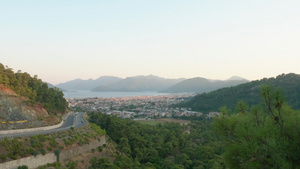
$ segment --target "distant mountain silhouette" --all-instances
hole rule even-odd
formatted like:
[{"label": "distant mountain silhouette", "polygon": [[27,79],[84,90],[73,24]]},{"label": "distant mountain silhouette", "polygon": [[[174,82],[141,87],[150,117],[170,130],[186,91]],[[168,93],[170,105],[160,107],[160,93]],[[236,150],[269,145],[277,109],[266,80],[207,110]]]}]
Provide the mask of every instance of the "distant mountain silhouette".
[{"label": "distant mountain silhouette", "polygon": [[140,76],[128,77],[115,83],[108,85],[101,85],[93,89],[92,91],[98,92],[109,91],[113,91],[130,92],[149,91],[157,91],[164,90],[173,85],[185,79],[167,79],[156,76],[150,75],[148,76]]},{"label": "distant mountain silhouette", "polygon": [[102,76],[95,80],[91,79],[86,80],[78,79],[73,80],[63,83],[59,83],[61,84],[56,85],[56,87],[65,89],[69,91],[74,90],[91,90],[101,85],[107,85],[113,83],[115,83],[121,80],[122,78],[111,76]]},{"label": "distant mountain silhouette", "polygon": [[249,82],[249,81],[245,79],[240,77],[235,76],[230,78],[229,79],[224,81],[220,80],[211,80],[199,77],[188,79],[185,80],[174,85],[167,89],[162,91],[163,92],[175,93],[182,92],[191,92],[200,93],[209,92],[220,88],[234,86],[244,83]]},{"label": "distant mountain silhouette", "polygon": [[237,76],[233,76],[228,79],[226,81],[240,80],[249,81],[247,79]]}]

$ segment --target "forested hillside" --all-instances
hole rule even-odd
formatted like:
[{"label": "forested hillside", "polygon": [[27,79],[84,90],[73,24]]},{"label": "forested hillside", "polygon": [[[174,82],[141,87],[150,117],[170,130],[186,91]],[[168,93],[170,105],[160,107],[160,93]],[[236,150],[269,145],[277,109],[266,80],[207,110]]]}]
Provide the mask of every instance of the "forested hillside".
[{"label": "forested hillside", "polygon": [[198,95],[191,99],[190,101],[176,105],[180,107],[189,107],[196,111],[200,111],[204,113],[207,113],[211,111],[218,111],[220,107],[225,106],[233,111],[237,102],[242,100],[249,105],[254,105],[262,102],[260,93],[261,91],[261,86],[267,84],[271,85],[276,88],[279,87],[286,101],[292,108],[296,109],[300,109],[300,75],[291,73],[289,74],[284,74],[280,75],[275,78],[266,78],[239,85],[238,86],[219,89],[211,92]]},{"label": "forested hillside", "polygon": [[53,114],[62,113],[66,111],[67,107],[67,103],[63,96],[63,93],[57,88],[48,88],[48,87],[47,83],[42,82],[42,80],[37,78],[37,76],[31,77],[27,72],[23,73],[19,70],[16,74],[11,68],[7,67],[4,67],[0,62],[0,84],[6,86],[15,91],[18,95],[29,98],[30,99],[29,101],[33,103],[41,103],[48,112],[48,113]]}]

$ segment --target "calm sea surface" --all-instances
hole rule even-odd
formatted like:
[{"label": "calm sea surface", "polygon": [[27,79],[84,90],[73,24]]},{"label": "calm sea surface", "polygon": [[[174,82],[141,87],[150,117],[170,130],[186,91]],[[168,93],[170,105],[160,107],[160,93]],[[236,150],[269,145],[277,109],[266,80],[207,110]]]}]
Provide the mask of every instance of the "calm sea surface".
[{"label": "calm sea surface", "polygon": [[106,98],[117,97],[121,97],[138,96],[145,96],[162,95],[171,95],[171,93],[159,93],[151,91],[143,92],[95,92],[80,90],[81,91],[63,92],[65,98],[84,98],[99,97]]}]

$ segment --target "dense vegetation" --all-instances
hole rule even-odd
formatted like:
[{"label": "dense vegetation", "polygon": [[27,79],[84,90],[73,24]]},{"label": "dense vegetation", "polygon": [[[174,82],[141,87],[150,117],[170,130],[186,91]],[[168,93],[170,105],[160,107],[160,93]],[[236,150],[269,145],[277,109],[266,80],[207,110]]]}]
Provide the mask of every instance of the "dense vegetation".
[{"label": "dense vegetation", "polygon": [[225,169],[229,168],[244,169],[252,168],[256,169],[283,168],[287,169],[300,168],[300,120],[299,111],[294,110],[285,103],[280,91],[278,88],[274,88],[268,85],[264,85],[259,88],[262,98],[262,103],[250,107],[244,101],[240,101],[236,104],[234,112],[224,107],[221,108],[222,114],[211,121],[202,117],[184,117],[193,122],[184,126],[174,123],[159,124],[154,126],[141,124],[129,119],[124,119],[100,113],[90,113],[91,121],[106,129],[107,133],[117,144],[120,154],[113,162],[106,158],[93,158],[91,161],[91,169],[98,168],[185,168],[212,168]]},{"label": "dense vegetation", "polygon": [[101,126],[101,128],[106,130],[107,133],[113,141],[117,143],[117,147],[121,153],[116,158],[113,163],[106,158],[93,158],[91,161],[91,168],[150,168],[164,169],[179,168],[224,168],[224,163],[221,156],[222,145],[218,138],[211,130],[211,121],[205,119],[199,118],[193,121],[191,124],[182,126],[178,123],[171,123],[159,124],[154,126],[141,124],[129,119],[121,119],[121,118],[100,113],[90,113],[90,121]]},{"label": "dense vegetation", "polygon": [[187,102],[175,106],[184,107],[188,107],[194,110],[199,111],[206,113],[213,111],[218,111],[220,107],[225,106],[229,109],[234,110],[235,106],[238,101],[243,100],[246,104],[250,105],[255,105],[262,102],[262,99],[260,94],[260,90],[261,86],[267,84],[271,85],[275,87],[280,87],[282,93],[286,98],[287,103],[294,109],[300,109],[300,75],[291,73],[289,74],[284,74],[280,75],[275,78],[266,78],[239,85],[234,87],[225,88],[221,89],[208,93],[201,94],[196,96]]},{"label": "dense vegetation", "polygon": [[31,77],[27,72],[23,73],[19,70],[16,74],[11,68],[6,67],[6,69],[0,62],[0,84],[2,84],[10,88],[15,91],[15,92],[21,96],[28,97],[33,103],[37,102],[41,103],[50,114],[55,114],[63,112],[65,112],[67,107],[67,103],[63,96],[63,93],[57,88],[48,88],[48,87],[47,83],[42,82],[41,79],[38,79],[37,76]]}]

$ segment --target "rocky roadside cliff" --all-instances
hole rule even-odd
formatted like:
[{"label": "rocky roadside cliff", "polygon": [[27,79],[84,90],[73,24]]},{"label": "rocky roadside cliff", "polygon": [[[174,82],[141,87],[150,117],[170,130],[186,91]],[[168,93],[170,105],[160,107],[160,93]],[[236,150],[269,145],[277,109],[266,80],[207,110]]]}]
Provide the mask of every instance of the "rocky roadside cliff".
[{"label": "rocky roadside cliff", "polygon": [[56,117],[50,117],[48,113],[40,103],[34,103],[30,102],[28,98],[22,97],[17,95],[14,91],[7,87],[0,85],[0,130],[2,130],[28,128],[40,127],[45,126],[57,124],[60,120]]}]

